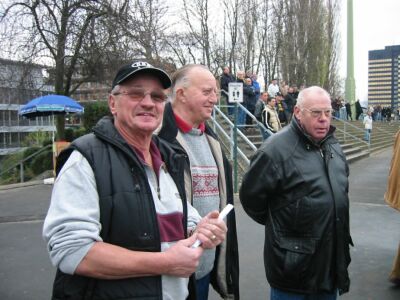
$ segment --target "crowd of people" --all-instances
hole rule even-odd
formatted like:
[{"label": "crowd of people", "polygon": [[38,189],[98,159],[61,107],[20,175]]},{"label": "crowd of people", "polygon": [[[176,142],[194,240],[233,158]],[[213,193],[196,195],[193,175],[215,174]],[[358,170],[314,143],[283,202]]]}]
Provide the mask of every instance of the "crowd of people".
[{"label": "crowd of people", "polygon": [[[239,284],[239,260],[235,213],[231,212],[224,220],[219,213],[227,204],[234,204],[231,166],[216,135],[207,123],[218,100],[219,90],[215,78],[207,67],[195,64],[183,66],[170,77],[166,72],[145,62],[134,62],[119,69],[112,84],[108,102],[111,115],[101,119],[90,133],[73,141],[57,158],[57,173],[49,209],[43,225],[43,234],[52,263],[57,267],[52,299],[122,299],[207,300],[210,285],[225,299],[240,299]],[[275,79],[262,94],[256,75],[238,71],[236,79],[230,73],[229,68],[224,68],[221,84],[221,97],[227,99],[229,82],[243,82],[245,107],[260,118],[272,135],[253,156],[240,188],[240,200],[246,213],[257,222],[265,226],[265,245],[264,260],[267,279],[271,287],[271,299],[308,300],[333,300],[350,289],[348,270],[352,240],[350,234],[348,188],[349,169],[341,147],[333,134],[335,129],[330,124],[333,111],[329,94],[319,87],[278,86]],[[252,121],[240,114],[240,124]]]},{"label": "crowd of people", "polygon": [[[221,99],[222,103],[228,107],[227,112],[231,119],[233,119],[233,106],[228,102],[229,94],[229,83],[234,82],[239,82],[243,84],[243,101],[242,105],[260,122],[267,128],[267,131],[261,127],[261,133],[264,139],[268,137],[272,131],[274,134],[284,126],[290,123],[295,105],[300,91],[306,87],[303,85],[298,89],[297,85],[288,85],[284,80],[279,83],[276,78],[272,79],[270,83],[262,94],[260,91],[260,84],[257,80],[257,74],[247,73],[241,70],[237,71],[236,76],[231,74],[229,67],[224,67],[220,79]],[[244,110],[239,109],[237,124],[239,128],[245,130],[254,123],[252,119]]]},{"label": "crowd of people", "polygon": [[399,120],[400,113],[400,109],[393,109],[389,106],[373,105],[375,106],[371,106],[367,109],[371,112],[371,116],[374,121],[389,122],[396,120]]}]

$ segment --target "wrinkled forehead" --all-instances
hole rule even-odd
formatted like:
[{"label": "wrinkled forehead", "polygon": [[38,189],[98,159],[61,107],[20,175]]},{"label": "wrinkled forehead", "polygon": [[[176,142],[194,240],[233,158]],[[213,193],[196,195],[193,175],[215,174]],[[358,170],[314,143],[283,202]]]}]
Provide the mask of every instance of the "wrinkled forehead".
[{"label": "wrinkled forehead", "polygon": [[303,101],[303,106],[307,108],[313,108],[322,109],[331,108],[331,101],[329,97],[324,93],[311,93],[305,97]]}]

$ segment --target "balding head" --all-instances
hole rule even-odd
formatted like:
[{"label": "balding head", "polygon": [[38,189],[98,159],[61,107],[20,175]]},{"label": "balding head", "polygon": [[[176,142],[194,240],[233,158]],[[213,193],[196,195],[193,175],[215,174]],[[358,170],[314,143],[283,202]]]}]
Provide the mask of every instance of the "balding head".
[{"label": "balding head", "polygon": [[206,66],[191,64],[183,67],[175,72],[172,77],[172,103],[174,112],[185,121],[192,126],[195,127],[210,118],[215,104],[217,103],[218,97],[218,92],[216,79]]}]

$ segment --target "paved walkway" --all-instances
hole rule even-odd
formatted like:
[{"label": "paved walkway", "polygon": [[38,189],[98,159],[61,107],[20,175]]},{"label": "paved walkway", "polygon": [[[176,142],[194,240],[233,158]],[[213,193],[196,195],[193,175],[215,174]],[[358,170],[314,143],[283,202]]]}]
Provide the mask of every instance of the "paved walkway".
[{"label": "paved walkway", "polygon": [[[353,261],[350,266],[350,274],[352,282],[351,291],[339,299],[352,300],[400,300],[400,289],[392,286],[387,279],[400,238],[400,213],[385,205],[383,198],[392,151],[388,149],[351,165],[350,171],[351,229],[355,246],[351,251]],[[51,291],[55,270],[50,264],[41,235],[43,219],[47,209],[51,192],[51,185],[34,185],[0,191],[0,300],[35,300],[50,299]],[[241,299],[248,300],[269,299],[269,287],[265,278],[262,255],[264,234],[263,227],[257,224],[245,215],[241,206],[238,202],[235,207],[237,216],[241,274],[240,281]],[[212,290],[209,300],[221,299]]]}]

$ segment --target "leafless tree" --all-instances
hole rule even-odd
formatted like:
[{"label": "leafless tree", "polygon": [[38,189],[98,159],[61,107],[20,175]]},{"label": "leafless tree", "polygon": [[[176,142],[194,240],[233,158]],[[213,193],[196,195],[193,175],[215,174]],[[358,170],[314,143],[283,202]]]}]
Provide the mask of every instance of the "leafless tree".
[{"label": "leafless tree", "polygon": [[[339,87],[337,71],[338,57],[338,42],[337,25],[339,10],[339,0],[250,0],[243,2],[236,0],[199,0],[174,2],[174,8],[182,4],[181,15],[168,18],[170,11],[169,2],[158,0],[63,0],[21,0],[10,2],[0,10],[0,22],[7,24],[7,39],[2,39],[2,52],[8,51],[7,56],[17,52],[20,60],[51,64],[53,68],[54,85],[56,93],[70,95],[85,81],[109,82],[117,67],[133,58],[144,59],[171,72],[183,65],[190,63],[203,63],[216,75],[227,64],[234,74],[238,69],[263,74],[266,82],[277,76],[293,84],[318,84],[333,92]],[[221,8],[216,12],[215,7]]]},{"label": "leafless tree", "polygon": [[319,85],[331,90],[332,87],[336,88],[338,79],[337,74],[337,43],[338,39],[337,32],[338,1],[332,0],[284,0],[281,13],[283,17],[282,42],[280,49],[280,72],[283,78],[289,82],[294,84]]},{"label": "leafless tree", "polygon": [[[229,1],[231,0],[222,0],[224,9],[224,33],[226,27],[228,31],[229,41],[228,46],[223,48],[228,51],[228,55],[224,55],[228,58],[224,65],[229,65],[230,68],[234,73],[238,68],[236,57],[236,53],[238,49],[237,43],[238,45],[239,25],[239,16],[241,12],[241,2],[238,0]],[[242,67],[239,65],[240,69]]]},{"label": "leafless tree", "polygon": [[198,47],[201,52],[201,62],[208,67],[211,68],[211,64],[212,60],[211,55],[211,46],[210,48],[211,40],[209,18],[209,0],[195,0],[193,1],[183,0],[183,20],[187,26],[188,30],[193,41],[195,41],[200,46]]},{"label": "leafless tree", "polygon": [[[84,65],[85,49],[92,49],[90,44],[95,41],[90,33],[97,32],[97,27],[102,23],[98,21],[108,17],[114,17],[125,10],[127,2],[86,0],[67,0],[63,1],[51,0],[23,0],[13,3],[3,8],[0,21],[7,24],[10,31],[7,34],[8,38],[16,26],[21,32],[21,39],[14,44],[19,53],[23,53],[22,58],[36,57],[53,66],[54,83],[55,93],[69,96],[84,79],[73,82],[78,69],[85,69]],[[57,120],[57,139],[64,139],[64,118],[60,116]]]}]

